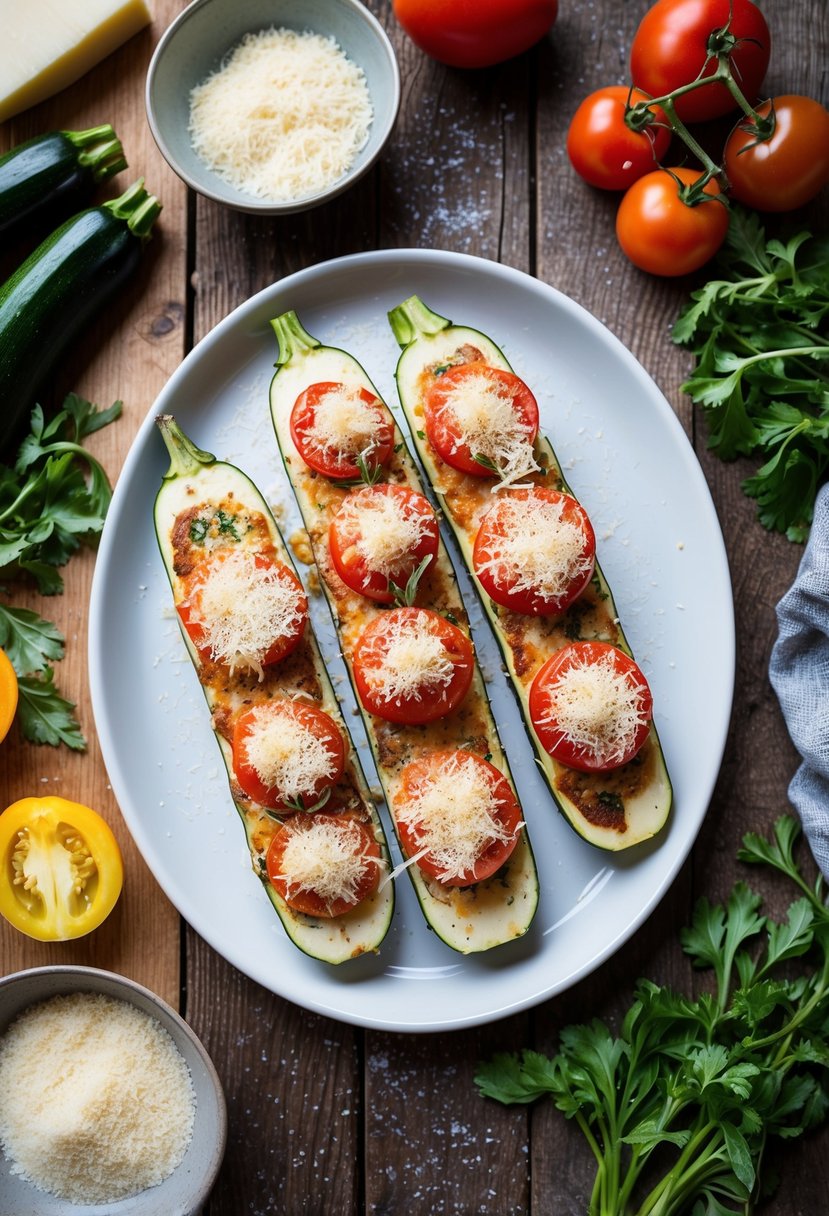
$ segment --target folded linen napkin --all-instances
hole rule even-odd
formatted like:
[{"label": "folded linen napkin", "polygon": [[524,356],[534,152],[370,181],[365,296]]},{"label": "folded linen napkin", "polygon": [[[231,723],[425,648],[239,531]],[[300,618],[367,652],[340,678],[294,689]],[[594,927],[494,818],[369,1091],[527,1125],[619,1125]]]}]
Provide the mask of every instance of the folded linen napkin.
[{"label": "folded linen napkin", "polygon": [[778,697],[791,738],[803,760],[789,786],[789,798],[799,815],[816,860],[823,874],[829,878],[829,487],[827,483],[819,492],[809,539],[794,583],[777,605],[779,633],[770,658],[770,679]]}]

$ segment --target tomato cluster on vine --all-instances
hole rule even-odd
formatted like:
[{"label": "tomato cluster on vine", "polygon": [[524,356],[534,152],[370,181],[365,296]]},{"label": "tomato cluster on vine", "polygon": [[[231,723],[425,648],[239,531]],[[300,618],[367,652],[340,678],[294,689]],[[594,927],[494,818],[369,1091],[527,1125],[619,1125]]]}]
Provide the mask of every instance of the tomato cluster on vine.
[{"label": "tomato cluster on vine", "polygon": [[[729,198],[766,212],[794,210],[810,201],[829,180],[829,113],[817,100],[792,94],[762,99],[761,90],[770,59],[771,37],[765,18],[752,0],[658,0],[643,17],[630,48],[631,86],[615,85],[599,89],[582,102],[571,121],[567,139],[568,156],[577,173],[593,187],[624,192],[617,214],[616,231],[622,250],[635,265],[651,273],[674,276],[697,270],[717,252],[727,233]],[[726,139],[720,164],[714,162],[688,126],[721,118],[738,109],[743,113]],[[662,165],[675,135],[697,159],[701,168]]]}]

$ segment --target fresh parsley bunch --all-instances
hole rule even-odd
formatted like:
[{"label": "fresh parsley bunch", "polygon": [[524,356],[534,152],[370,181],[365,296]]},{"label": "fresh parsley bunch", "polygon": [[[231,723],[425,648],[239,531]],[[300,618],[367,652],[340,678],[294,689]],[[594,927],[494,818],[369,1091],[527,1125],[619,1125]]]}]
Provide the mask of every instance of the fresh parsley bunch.
[{"label": "fresh parsley bunch", "polygon": [[710,281],[692,295],[692,301],[673,326],[673,341],[692,349],[697,358],[696,370],[682,388],[705,409],[710,431],[709,446],[726,461],[737,456],[761,457],[764,463],[742,484],[745,492],[758,501],[758,517],[767,529],[783,532],[792,540],[803,541],[808,534],[816,491],[829,472],[829,241],[803,231],[787,240],[767,239],[756,213],[734,207],[725,245],[718,259],[725,277]]},{"label": "fresh parsley bunch", "polygon": [[[102,465],[82,446],[82,440],[120,416],[122,405],[120,400],[104,411],[73,393],[68,395],[61,410],[47,423],[39,405],[32,412],[30,434],[23,440],[13,467],[0,466],[0,592],[7,592],[7,582],[29,575],[42,595],[59,595],[64,586],[59,570],[82,545],[95,543],[102,529],[112,490]],[[0,603],[0,648],[5,650],[19,678],[18,720],[24,737],[34,742],[83,749],[86,744],[72,711],[75,706],[60,696],[54,682],[52,663],[64,657],[65,640],[54,624],[32,611]]]},{"label": "fresh parsley bunch", "polygon": [[770,1140],[794,1138],[826,1119],[829,1108],[829,919],[821,877],[812,888],[803,877],[792,853],[800,825],[787,815],[776,822],[771,840],[749,833],[738,856],[745,862],[770,865],[787,876],[801,892],[779,925],[760,913],[761,898],[739,882],[724,907],[701,900],[681,943],[697,967],[713,969],[714,991],[692,999],[646,980],[639,983],[618,1037],[600,1020],[562,1030],[558,1054],[551,1059],[529,1049],[520,1056],[500,1055],[481,1067],[476,1081],[483,1094],[506,1104],[527,1103],[549,1094],[560,1111],[577,1122],[598,1163],[588,1216],[728,1216],[752,1212],[754,1201],[766,1192],[770,1179],[763,1169]]}]

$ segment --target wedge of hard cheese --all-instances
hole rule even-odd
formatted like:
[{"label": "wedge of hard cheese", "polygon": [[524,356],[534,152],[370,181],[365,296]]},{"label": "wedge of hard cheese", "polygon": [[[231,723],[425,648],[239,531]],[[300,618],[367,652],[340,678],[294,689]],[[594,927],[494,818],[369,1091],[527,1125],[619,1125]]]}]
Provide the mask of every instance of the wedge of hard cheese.
[{"label": "wedge of hard cheese", "polygon": [[151,21],[151,15],[145,0],[0,0],[0,122],[5,120],[67,87]]}]

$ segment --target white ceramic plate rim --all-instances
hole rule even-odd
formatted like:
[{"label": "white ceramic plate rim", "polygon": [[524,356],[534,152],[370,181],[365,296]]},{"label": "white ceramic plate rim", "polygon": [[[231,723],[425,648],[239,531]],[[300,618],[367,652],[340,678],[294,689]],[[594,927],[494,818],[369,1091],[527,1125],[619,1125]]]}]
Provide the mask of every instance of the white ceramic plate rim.
[{"label": "white ceramic plate rim", "polygon": [[[492,1021],[535,1005],[574,984],[612,955],[640,926],[666,893],[692,846],[707,809],[720,766],[730,718],[735,658],[733,607],[727,560],[714,507],[698,461],[672,408],[630,352],[595,318],[557,290],[516,270],[465,254],[404,249],[379,251],[335,259],[292,274],[250,298],[215,327],[184,360],[165,387],[138,432],[119,479],[100,546],[91,595],[89,641],[91,695],[100,745],[118,803],[137,845],[166,894],[194,929],[234,966],[270,990],[308,1009],[357,1025],[389,1030],[426,1032],[467,1027]],[[120,593],[117,581],[124,540],[145,527],[124,511],[134,480],[138,490],[144,463],[158,464],[154,417],[186,402],[187,385],[203,363],[236,346],[237,371],[266,347],[269,364],[277,353],[254,319],[274,316],[288,308],[319,310],[321,296],[343,306],[366,295],[369,284],[380,284],[369,307],[382,327],[385,310],[409,293],[383,299],[398,275],[403,283],[425,276],[431,306],[441,309],[440,291],[431,286],[444,280],[460,293],[470,314],[454,319],[483,329],[473,301],[490,289],[582,330],[589,345],[635,385],[638,401],[659,433],[649,437],[665,446],[672,459],[671,481],[694,507],[686,539],[677,542],[676,549],[703,549],[707,580],[699,604],[678,605],[691,623],[690,647],[716,621],[703,734],[706,748],[693,758],[693,781],[674,790],[681,802],[667,830],[635,860],[625,853],[606,855],[583,843],[554,811],[555,822],[544,820],[543,832],[556,832],[556,865],[561,879],[578,849],[607,862],[578,896],[578,905],[541,933],[543,938],[593,901],[617,872],[636,892],[635,911],[621,913],[598,947],[545,970],[542,982],[531,968],[539,963],[526,939],[484,956],[456,956],[434,968],[390,967],[381,980],[434,978],[449,979],[436,1008],[425,1011],[413,1000],[421,983],[398,983],[391,996],[377,986],[378,977],[359,973],[364,960],[329,969],[300,955],[295,967],[273,966],[273,958],[260,956],[255,930],[243,941],[237,940],[192,879],[190,862],[177,866],[144,809],[148,791],[131,786],[127,762],[134,739],[116,731],[111,716],[119,695],[108,675],[115,654],[105,646],[108,600]],[[513,332],[506,312],[500,330],[490,323],[490,336],[520,350],[524,336]],[[474,1007],[455,1008],[451,995],[461,996],[465,973],[472,968]],[[146,525],[149,530],[156,484],[146,487]],[[425,934],[425,925],[405,922],[400,933]],[[658,554],[673,569],[677,556],[665,549]],[[184,827],[184,840],[196,840],[201,829]],[[659,684],[661,666],[658,662],[650,682]],[[196,403],[207,419],[211,402]],[[673,777],[677,758],[666,748]],[[675,732],[660,729],[664,744]],[[561,458],[563,452],[553,432],[551,438]],[[622,589],[610,576],[618,600]],[[285,948],[297,953],[282,932]],[[542,940],[538,954],[550,951]],[[545,860],[536,856],[543,876]]]}]

